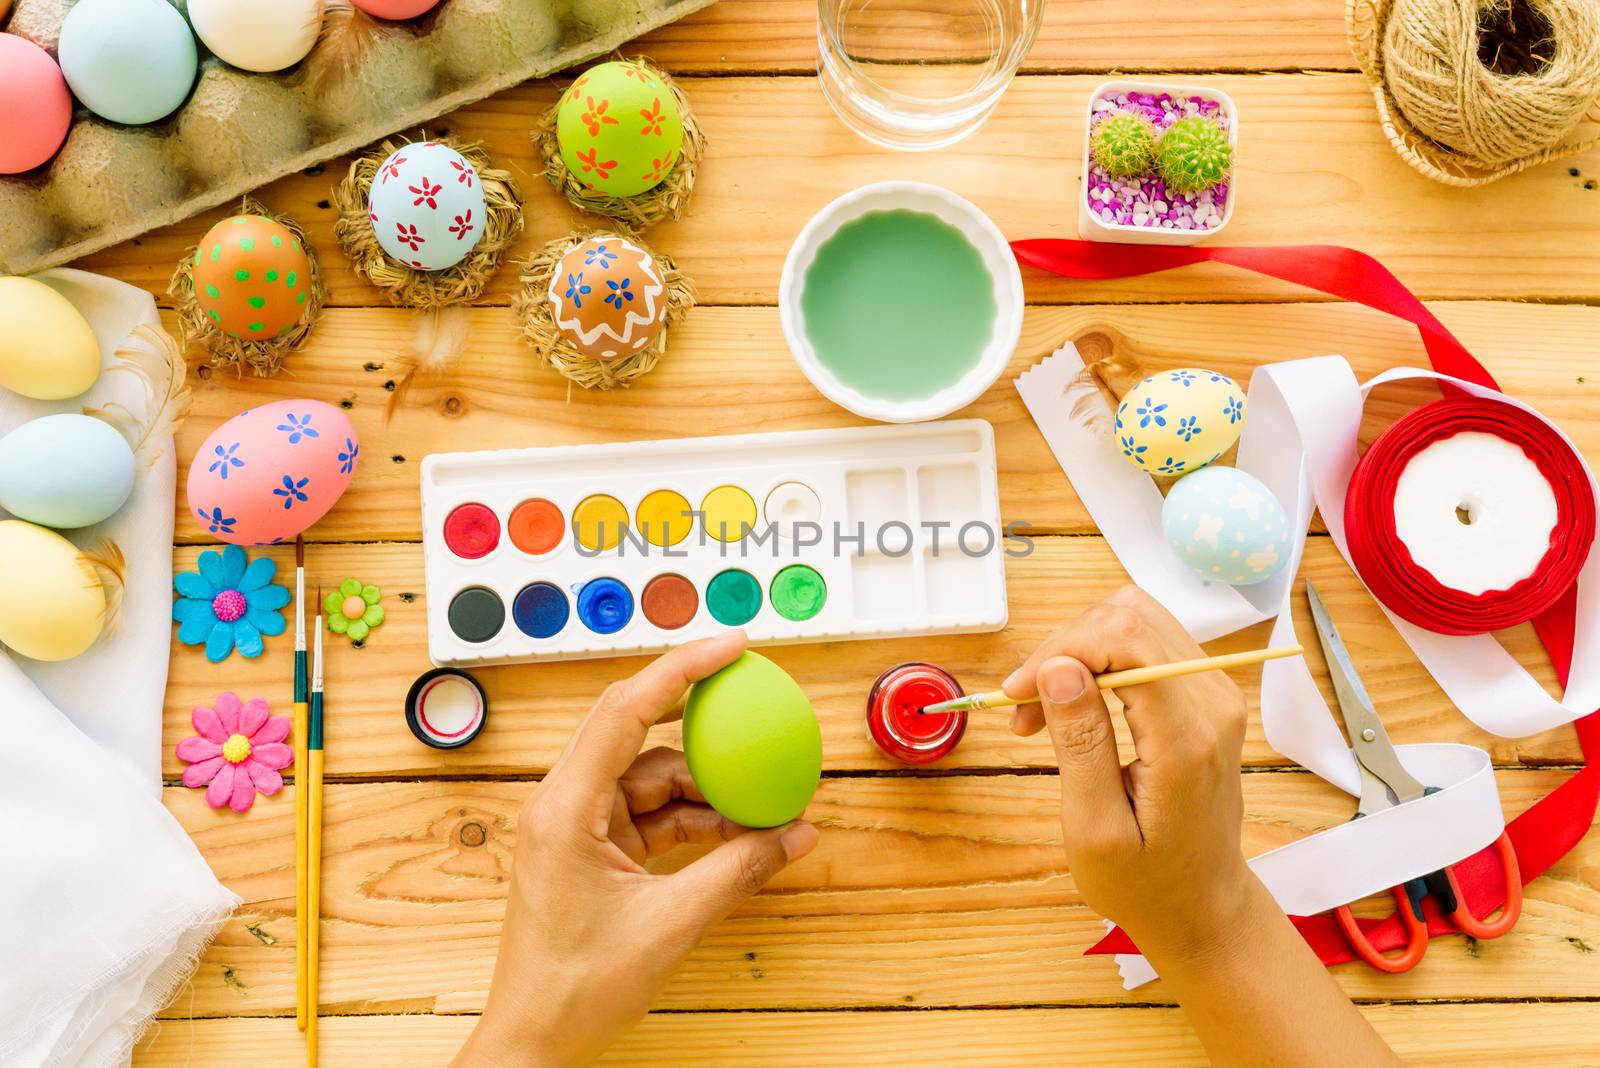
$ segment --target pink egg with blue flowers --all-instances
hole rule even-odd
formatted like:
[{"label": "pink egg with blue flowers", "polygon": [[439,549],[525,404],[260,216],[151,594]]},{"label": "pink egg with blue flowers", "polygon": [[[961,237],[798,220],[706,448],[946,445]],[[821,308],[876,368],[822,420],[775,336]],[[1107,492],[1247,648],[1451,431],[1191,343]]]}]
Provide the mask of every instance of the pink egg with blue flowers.
[{"label": "pink egg with blue flowers", "polygon": [[225,422],[205,440],[191,464],[187,484],[188,504],[202,531],[224,542],[245,546],[279,543],[297,537],[331,510],[351,481],[359,458],[359,440],[350,418],[339,408],[316,400],[287,400],[260,405]]}]

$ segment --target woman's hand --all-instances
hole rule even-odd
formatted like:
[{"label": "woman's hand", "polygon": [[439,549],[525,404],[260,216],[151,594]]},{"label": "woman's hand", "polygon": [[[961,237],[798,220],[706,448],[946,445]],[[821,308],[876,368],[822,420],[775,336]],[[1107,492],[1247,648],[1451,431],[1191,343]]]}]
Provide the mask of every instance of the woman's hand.
[{"label": "woman's hand", "polygon": [[1138,588],[1122,589],[1047,640],[1003,686],[1012,697],[1040,699],[1013,712],[1012,729],[1027,736],[1047,726],[1061,769],[1063,829],[1069,866],[1087,904],[1121,924],[1161,974],[1165,987],[1181,1004],[1214,1063],[1221,1065],[1294,1065],[1298,1068],[1350,1068],[1398,1065],[1397,1059],[1329,975],[1243,859],[1241,849],[1242,797],[1239,770],[1247,713],[1239,690],[1220,670],[1118,689],[1137,759],[1122,767],[1109,712],[1092,676],[1100,673],[1195,658],[1204,654],[1169,612]]},{"label": "woman's hand", "polygon": [[[708,806],[691,780],[682,752],[661,747],[639,754],[650,725],[676,717],[687,688],[735,660],[745,648],[745,636],[737,632],[677,648],[633,676],[608,688],[580,725],[557,762],[521,809],[510,899],[486,1013],[454,1064],[461,1066],[560,1066],[588,1064],[639,1019],[703,933],[817,843],[817,830],[805,822],[755,832],[731,823]],[[682,843],[720,843],[716,849],[675,874],[659,876],[648,873],[643,862]]]},{"label": "woman's hand", "polygon": [[1145,951],[1163,955],[1201,951],[1248,898],[1246,887],[1254,881],[1241,853],[1242,800],[1239,771],[1247,709],[1237,686],[1218,670],[1118,690],[1138,758],[1125,768],[1120,763],[1110,712],[1092,676],[1105,672],[1203,657],[1205,653],[1168,612],[1139,588],[1128,585],[1053,635],[1003,685],[1008,695],[1041,699],[1013,711],[1012,730],[1028,736],[1047,726],[1062,772],[1062,816],[1068,862],[1083,898],[1097,912],[1118,922]]}]

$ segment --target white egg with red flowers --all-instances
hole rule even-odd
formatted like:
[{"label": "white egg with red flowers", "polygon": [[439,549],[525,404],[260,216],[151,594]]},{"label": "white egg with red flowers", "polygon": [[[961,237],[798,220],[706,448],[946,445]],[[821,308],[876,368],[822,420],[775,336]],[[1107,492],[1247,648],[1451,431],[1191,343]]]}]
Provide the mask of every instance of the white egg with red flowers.
[{"label": "white egg with red flowers", "polygon": [[390,257],[402,264],[423,271],[440,271],[456,265],[474,250],[483,236],[487,212],[485,198],[477,170],[460,152],[440,142],[422,142],[401,146],[384,161],[373,178],[368,195],[369,220],[379,244]]}]

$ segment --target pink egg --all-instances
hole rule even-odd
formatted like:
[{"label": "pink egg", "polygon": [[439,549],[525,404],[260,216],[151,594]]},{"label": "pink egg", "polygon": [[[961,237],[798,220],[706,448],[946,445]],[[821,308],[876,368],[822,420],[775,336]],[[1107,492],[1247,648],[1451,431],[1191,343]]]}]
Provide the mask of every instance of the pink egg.
[{"label": "pink egg", "polygon": [[49,54],[30,41],[12,34],[0,34],[0,174],[14,174],[30,170],[48,161],[65,140],[72,117],[72,99],[61,70]]},{"label": "pink egg", "polygon": [[345,491],[353,475],[359,455],[359,441],[348,415],[334,406],[316,400],[289,400],[267,403],[228,420],[208,437],[193,460],[187,482],[188,502],[202,529],[224,542],[241,545],[271,544],[295,538],[327,513]]},{"label": "pink egg", "polygon": [[352,0],[354,6],[370,15],[380,18],[395,20],[409,19],[422,14],[436,6],[441,0]]}]

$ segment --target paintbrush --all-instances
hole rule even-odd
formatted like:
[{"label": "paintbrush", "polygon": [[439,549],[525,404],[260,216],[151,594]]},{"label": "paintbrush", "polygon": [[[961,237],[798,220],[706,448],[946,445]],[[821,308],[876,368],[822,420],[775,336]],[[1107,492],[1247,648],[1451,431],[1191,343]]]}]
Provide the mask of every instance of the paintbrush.
[{"label": "paintbrush", "polygon": [[[1101,691],[1144,684],[1205,671],[1252,665],[1270,660],[1300,655],[1304,651],[1300,645],[1292,645],[1208,657],[1110,672],[1095,676],[1096,685]],[[1000,689],[966,696],[926,706],[917,711],[925,716],[1011,707],[1035,702],[1037,698],[1013,698]]]},{"label": "paintbrush", "polygon": [[308,944],[306,958],[306,1035],[308,1068],[316,1068],[318,1056],[319,975],[320,969],[320,888],[322,861],[323,772],[324,760],[323,663],[323,620],[320,610],[322,597],[319,585],[316,604],[319,608],[314,617],[314,649],[308,713],[308,803],[307,886]]},{"label": "paintbrush", "polygon": [[304,604],[305,578],[303,537],[297,535],[296,546],[294,689],[294,784],[296,831],[296,1012],[297,1027],[303,1031],[307,1026],[307,872],[306,867],[308,800],[307,766],[308,698]]}]

